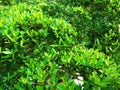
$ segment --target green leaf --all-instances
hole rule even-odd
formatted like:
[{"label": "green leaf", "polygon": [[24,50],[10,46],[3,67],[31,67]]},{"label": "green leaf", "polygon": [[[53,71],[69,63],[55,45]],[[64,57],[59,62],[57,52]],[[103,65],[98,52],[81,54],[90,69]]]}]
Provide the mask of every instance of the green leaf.
[{"label": "green leaf", "polygon": [[19,84],[15,84],[14,87],[15,89],[20,90],[24,90],[24,88]]},{"label": "green leaf", "polygon": [[21,79],[20,79],[23,84],[27,84],[29,82],[27,78],[21,77]]},{"label": "green leaf", "polygon": [[62,84],[57,84],[57,86],[58,90],[69,90]]},{"label": "green leaf", "polygon": [[104,60],[103,59],[100,59],[99,61],[98,59],[97,66],[99,66],[103,65]]},{"label": "green leaf", "polygon": [[36,89],[39,90],[44,90],[43,86],[36,86]]},{"label": "green leaf", "polygon": [[2,50],[0,46],[0,55],[2,52]]},{"label": "green leaf", "polygon": [[10,51],[2,51],[3,54],[12,54],[12,52]]}]

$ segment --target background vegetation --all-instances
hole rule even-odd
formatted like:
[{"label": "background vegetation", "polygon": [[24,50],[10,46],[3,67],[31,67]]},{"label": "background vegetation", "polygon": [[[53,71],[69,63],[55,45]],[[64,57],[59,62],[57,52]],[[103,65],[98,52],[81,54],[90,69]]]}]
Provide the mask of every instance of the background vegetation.
[{"label": "background vegetation", "polygon": [[[82,90],[82,86],[85,90],[120,90],[120,28],[120,0],[2,0],[0,3],[0,65],[0,89],[3,90]],[[75,84],[73,80],[79,76],[75,73],[79,73],[83,78],[82,82],[84,83],[84,86]]]}]

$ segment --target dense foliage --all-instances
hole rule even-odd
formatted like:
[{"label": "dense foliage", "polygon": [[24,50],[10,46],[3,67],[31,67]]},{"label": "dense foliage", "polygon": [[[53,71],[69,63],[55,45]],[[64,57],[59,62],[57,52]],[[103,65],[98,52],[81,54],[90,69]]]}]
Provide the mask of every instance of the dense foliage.
[{"label": "dense foliage", "polygon": [[[84,86],[84,90],[119,90],[120,88],[120,52],[120,5],[120,1],[118,0],[65,0],[2,0],[0,7],[0,90],[82,90]],[[84,85],[83,87],[81,84],[77,85],[73,80],[79,76],[83,77],[82,83],[83,81]]]}]

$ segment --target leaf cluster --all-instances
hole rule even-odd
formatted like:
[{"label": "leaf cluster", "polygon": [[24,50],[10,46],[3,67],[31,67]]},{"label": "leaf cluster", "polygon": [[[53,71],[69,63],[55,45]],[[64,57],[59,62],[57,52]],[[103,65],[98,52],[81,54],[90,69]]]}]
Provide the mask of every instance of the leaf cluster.
[{"label": "leaf cluster", "polygon": [[[2,0],[2,5],[0,5],[0,89],[3,90],[5,89],[10,90],[82,90],[84,87],[84,90],[120,90],[120,64],[119,60],[120,56],[120,29],[119,16],[120,8],[119,10],[120,2],[117,0],[92,0],[83,0],[79,2],[76,0],[30,0],[19,0],[21,1],[13,0]],[[80,84],[77,85],[73,80],[77,79],[85,84],[84,85]],[[83,80],[78,79],[79,76],[82,76]]]}]

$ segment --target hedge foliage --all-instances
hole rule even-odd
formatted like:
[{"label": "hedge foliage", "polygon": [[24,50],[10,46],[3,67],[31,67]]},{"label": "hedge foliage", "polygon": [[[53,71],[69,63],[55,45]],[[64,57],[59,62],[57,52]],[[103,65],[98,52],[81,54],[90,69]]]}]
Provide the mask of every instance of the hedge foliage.
[{"label": "hedge foliage", "polygon": [[[78,2],[78,0],[32,0],[2,0],[0,7],[0,89],[3,90],[82,90],[84,86],[84,90],[120,90],[120,60],[119,62],[120,54],[120,20],[119,16],[120,12],[120,4],[119,0],[82,0]],[[83,86],[80,84],[78,85],[74,83],[74,79],[78,77],[78,76],[82,76],[84,85]],[[79,75],[75,73],[81,74]]]}]

